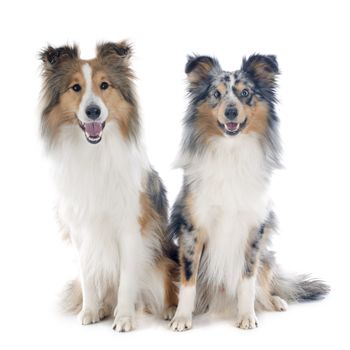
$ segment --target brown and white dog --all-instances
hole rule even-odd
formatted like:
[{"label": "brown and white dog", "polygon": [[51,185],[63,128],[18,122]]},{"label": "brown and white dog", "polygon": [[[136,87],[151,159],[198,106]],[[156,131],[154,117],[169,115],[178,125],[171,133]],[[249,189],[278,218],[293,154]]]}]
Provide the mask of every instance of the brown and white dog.
[{"label": "brown and white dog", "polygon": [[77,47],[64,46],[58,48],[48,47],[41,52],[43,64],[43,106],[41,120],[41,128],[47,151],[55,166],[55,178],[59,195],[59,217],[79,254],[80,270],[80,280],[72,283],[66,294],[66,309],[79,311],[79,319],[82,324],[94,323],[109,315],[114,310],[115,319],[113,328],[119,331],[129,331],[135,326],[135,305],[141,303],[151,312],[165,312],[167,317],[172,317],[174,308],[177,302],[176,291],[171,276],[176,266],[170,255],[174,252],[172,240],[167,236],[167,217],[168,207],[165,190],[159,176],[150,165],[140,138],[140,122],[133,82],[134,75],[129,65],[131,48],[126,42],[98,44],[96,58],[91,60],[80,60]]},{"label": "brown and white dog", "polygon": [[204,56],[190,57],[185,69],[188,77],[190,103],[184,122],[184,135],[177,166],[184,170],[183,187],[173,208],[170,229],[179,241],[179,258],[181,266],[181,283],[178,308],[171,324],[173,330],[182,331],[192,327],[192,312],[217,311],[223,308],[231,313],[237,327],[248,329],[257,327],[256,310],[260,309],[281,311],[287,308],[286,302],[319,299],[328,292],[328,287],[323,282],[302,276],[289,277],[281,273],[268,246],[270,237],[276,225],[269,198],[269,188],[272,171],[280,165],[279,160],[280,148],[278,130],[278,120],[275,110],[276,77],[279,72],[275,56],[253,55],[243,61],[241,68],[234,72],[223,71],[215,58]]}]

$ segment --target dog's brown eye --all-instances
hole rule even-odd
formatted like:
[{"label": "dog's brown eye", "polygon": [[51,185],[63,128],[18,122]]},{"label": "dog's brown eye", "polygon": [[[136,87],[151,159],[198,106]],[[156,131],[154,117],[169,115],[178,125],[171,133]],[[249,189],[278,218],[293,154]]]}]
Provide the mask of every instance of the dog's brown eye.
[{"label": "dog's brown eye", "polygon": [[72,86],[73,91],[78,92],[81,90],[81,86],[78,84],[76,84]]},{"label": "dog's brown eye", "polygon": [[219,98],[221,97],[221,94],[217,89],[214,93],[214,97],[218,99]]},{"label": "dog's brown eye", "polygon": [[243,89],[240,94],[241,97],[248,97],[249,96],[249,92],[248,89]]},{"label": "dog's brown eye", "polygon": [[108,89],[109,85],[107,82],[102,82],[100,85],[100,89],[104,90]]}]

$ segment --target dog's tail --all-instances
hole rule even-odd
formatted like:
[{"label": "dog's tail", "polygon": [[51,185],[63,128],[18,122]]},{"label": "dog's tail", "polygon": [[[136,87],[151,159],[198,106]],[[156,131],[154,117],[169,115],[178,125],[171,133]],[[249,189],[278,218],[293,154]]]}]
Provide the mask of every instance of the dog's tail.
[{"label": "dog's tail", "polygon": [[303,302],[323,299],[330,291],[330,287],[322,280],[310,277],[310,275],[287,275],[283,273],[279,272],[274,276],[272,282],[272,286],[273,294],[279,296],[288,302]]},{"label": "dog's tail", "polygon": [[83,298],[82,293],[82,291],[80,283],[78,279],[68,282],[67,284],[62,292],[60,296],[60,308],[63,312],[68,313],[72,313],[77,314],[81,311]]}]

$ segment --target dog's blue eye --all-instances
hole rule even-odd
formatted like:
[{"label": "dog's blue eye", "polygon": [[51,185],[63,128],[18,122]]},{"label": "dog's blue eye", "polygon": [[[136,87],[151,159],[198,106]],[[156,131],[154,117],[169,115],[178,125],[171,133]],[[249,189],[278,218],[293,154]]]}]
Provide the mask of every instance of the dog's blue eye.
[{"label": "dog's blue eye", "polygon": [[100,84],[100,88],[103,90],[104,90],[108,89],[109,85],[107,82],[103,82]]},{"label": "dog's blue eye", "polygon": [[221,97],[221,94],[217,89],[214,93],[214,97],[218,99],[219,98]]},{"label": "dog's blue eye", "polygon": [[78,92],[81,90],[81,86],[78,84],[76,84],[72,86],[73,91]]},{"label": "dog's blue eye", "polygon": [[249,96],[249,92],[248,89],[243,89],[240,94],[241,97],[248,97]]}]

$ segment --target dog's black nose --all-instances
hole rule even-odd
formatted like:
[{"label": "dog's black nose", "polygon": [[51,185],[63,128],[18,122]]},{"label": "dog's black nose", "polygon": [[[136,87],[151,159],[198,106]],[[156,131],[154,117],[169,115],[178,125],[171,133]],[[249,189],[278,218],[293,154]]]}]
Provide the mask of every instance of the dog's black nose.
[{"label": "dog's black nose", "polygon": [[238,111],[236,107],[234,106],[228,106],[225,111],[225,116],[230,120],[234,120],[238,115]]},{"label": "dog's black nose", "polygon": [[86,115],[91,119],[95,120],[100,116],[101,112],[101,110],[99,106],[95,105],[91,105],[86,108]]}]

